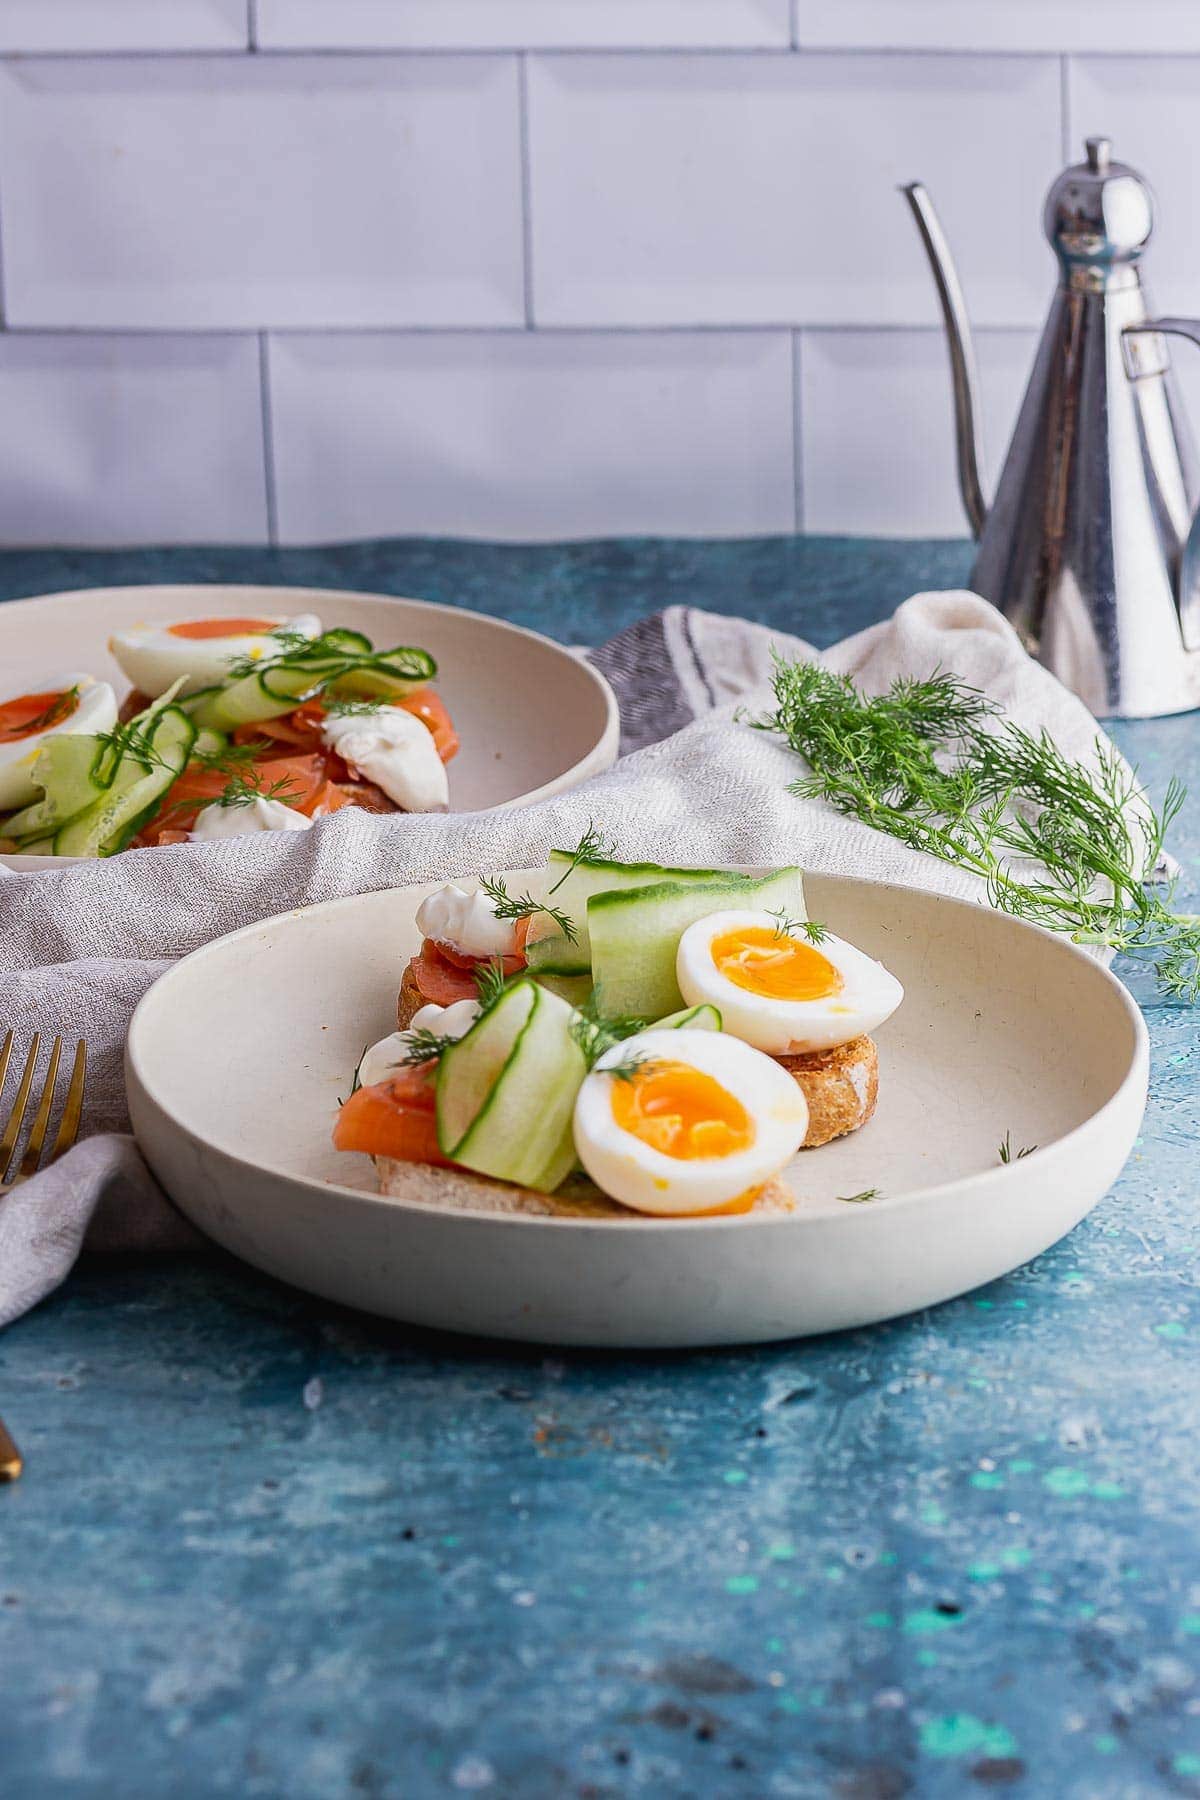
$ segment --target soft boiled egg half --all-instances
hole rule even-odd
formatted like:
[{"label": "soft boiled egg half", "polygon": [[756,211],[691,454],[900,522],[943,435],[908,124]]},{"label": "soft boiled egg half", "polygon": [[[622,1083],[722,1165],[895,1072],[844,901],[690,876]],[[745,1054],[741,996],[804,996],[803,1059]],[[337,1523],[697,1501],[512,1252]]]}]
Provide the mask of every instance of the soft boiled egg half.
[{"label": "soft boiled egg half", "polygon": [[669,1028],[641,1032],[609,1050],[585,1079],[576,1100],[573,1125],[577,1154],[587,1173],[609,1196],[642,1213],[679,1216],[748,1211],[760,1190],[798,1151],[808,1127],[808,1107],[801,1089],[784,1068],[744,1042],[720,1032]]},{"label": "soft boiled egg half", "polygon": [[134,688],[151,699],[157,698],[178,681],[184,683],[179,691],[185,695],[226,682],[230,666],[247,658],[257,660],[280,651],[279,639],[270,634],[286,632],[311,639],[321,635],[321,621],[312,614],[290,618],[236,617],[187,620],[168,624],[139,624],[114,634],[109,641],[109,650]]},{"label": "soft boiled egg half", "polygon": [[684,931],[677,952],[676,977],[688,1005],[713,1004],[720,1010],[725,1031],[771,1055],[780,1056],[830,1049],[877,1028],[896,1010],[903,998],[903,986],[881,964],[839,938],[814,929],[815,942],[803,929],[764,911],[723,911],[700,920]]},{"label": "soft boiled egg half", "polygon": [[112,686],[83,673],[68,673],[38,683],[36,689],[0,697],[0,813],[31,805],[42,791],[32,777],[32,768],[39,750],[49,737],[59,734],[102,734],[112,730],[117,721],[117,705]]}]

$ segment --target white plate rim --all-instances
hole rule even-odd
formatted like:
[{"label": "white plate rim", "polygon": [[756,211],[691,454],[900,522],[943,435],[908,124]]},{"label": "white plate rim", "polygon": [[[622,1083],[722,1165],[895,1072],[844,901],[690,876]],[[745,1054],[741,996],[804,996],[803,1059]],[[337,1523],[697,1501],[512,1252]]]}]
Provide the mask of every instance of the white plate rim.
[{"label": "white plate rim", "polygon": [[[254,935],[282,919],[350,909],[370,896],[350,895],[253,922],[207,943],[178,961],[149,987],[131,1016],[125,1047],[126,1076],[134,1078],[146,1099],[191,1143],[252,1175],[258,1172],[299,1186],[314,1195],[331,1196],[371,1207],[480,1225],[597,1232],[680,1232],[795,1230],[829,1219],[829,1213],[677,1218],[642,1215],[601,1219],[462,1209],[433,1202],[409,1200],[306,1175],[250,1159],[212,1143],[184,1124],[156,1094],[139,1061],[135,1041],[139,1017],[157,990],[185,964],[196,962],[220,947]],[[1144,1016],[1129,990],[1105,965],[1061,935],[1008,914],[996,913],[1011,926],[1049,940],[1114,994],[1133,1029],[1134,1045],[1127,1069],[1107,1100],[1078,1125],[1050,1144],[1031,1153],[1041,1159],[1070,1159],[1072,1145],[1085,1133],[1092,1133],[1105,1115],[1120,1112],[1132,1094],[1146,1089],[1149,1066],[1149,1038]],[[1005,1164],[894,1194],[884,1194],[870,1203],[846,1208],[848,1213],[861,1215],[863,1229],[882,1212],[939,1204],[949,1192],[1004,1191],[1021,1175],[1023,1158]],[[837,876],[880,893],[915,893],[957,912],[996,911],[977,902],[902,883],[867,877]],[[428,882],[372,891],[397,895],[409,888],[428,888]],[[503,871],[506,877],[528,876],[532,871]],[[761,872],[761,868],[742,865],[746,872]],[[851,1230],[860,1229],[839,1213]]]}]

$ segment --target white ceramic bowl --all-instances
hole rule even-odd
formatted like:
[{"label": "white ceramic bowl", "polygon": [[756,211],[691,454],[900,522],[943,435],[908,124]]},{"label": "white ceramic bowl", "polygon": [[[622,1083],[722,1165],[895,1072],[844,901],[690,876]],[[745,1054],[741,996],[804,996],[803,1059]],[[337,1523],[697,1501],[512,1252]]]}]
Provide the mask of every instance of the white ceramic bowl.
[{"label": "white ceramic bowl", "polygon": [[[435,685],[449,707],[462,743],[449,769],[452,811],[472,811],[538,800],[572,787],[610,767],[617,755],[620,722],[615,697],[603,677],[579,657],[539,634],[469,611],[416,600],[330,590],[221,585],[133,587],[70,592],[0,605],[0,665],[4,691],[19,692],[68,664],[112,682],[121,697],[130,687],[106,648],[113,631],[136,623],[200,617],[318,614],[326,625],[362,630],[380,648],[409,643],[429,650],[440,665]],[[61,865],[61,858],[1,858],[17,869]]]},{"label": "white ceramic bowl", "polygon": [[[876,1118],[850,1138],[800,1155],[787,1174],[801,1205],[793,1217],[589,1221],[465,1213],[377,1196],[368,1159],[333,1152],[328,1132],[363,1046],[392,1029],[401,970],[420,941],[413,916],[427,886],[379,892],[273,918],[217,941],[176,964],[141,1001],[128,1032],[127,1077],[133,1125],[148,1161],[173,1199],[198,1227],[246,1261],[309,1291],[376,1313],[425,1325],[518,1339],[611,1346],[689,1346],[776,1339],[869,1323],[944,1300],[1015,1268],[1066,1234],[1109,1188],[1129,1153],[1144,1111],[1148,1061],[1145,1023],[1123,985],[1078,949],[1038,929],[971,904],[897,886],[812,876],[806,883],[811,914],[888,965],[906,987],[904,1006],[880,1032],[881,1090]],[[1033,1154],[1001,1165],[997,1150],[1004,1137]],[[879,1187],[880,1199],[851,1205],[838,1197]]]}]

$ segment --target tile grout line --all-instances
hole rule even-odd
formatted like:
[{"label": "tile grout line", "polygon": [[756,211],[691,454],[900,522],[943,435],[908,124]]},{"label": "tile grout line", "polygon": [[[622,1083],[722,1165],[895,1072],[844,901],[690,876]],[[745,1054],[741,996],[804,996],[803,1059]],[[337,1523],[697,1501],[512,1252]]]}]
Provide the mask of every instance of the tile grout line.
[{"label": "tile grout line", "polygon": [[1061,151],[1064,164],[1069,164],[1073,159],[1072,152],[1073,132],[1071,114],[1071,76],[1070,57],[1064,53],[1060,58],[1060,105],[1061,127]]},{"label": "tile grout line", "polygon": [[247,52],[255,55],[259,51],[258,30],[258,0],[246,0],[247,6]]},{"label": "tile grout line", "polygon": [[802,395],[801,391],[803,348],[801,329],[793,329],[791,334],[792,414],[794,529],[797,534],[803,533],[805,528],[805,487],[804,480]]},{"label": "tile grout line", "polygon": [[279,545],[278,514],[273,419],[270,376],[269,333],[261,330],[258,334],[260,386],[260,401],[263,443],[263,460],[264,488],[268,545],[273,548]]},{"label": "tile grout line", "polygon": [[533,276],[532,183],[530,144],[528,81],[528,56],[523,50],[518,57],[518,125],[521,204],[523,297],[525,330],[531,330],[535,327]]},{"label": "tile grout line", "polygon": [[[280,339],[294,337],[351,338],[373,336],[391,338],[440,336],[513,338],[530,329],[524,322],[459,324],[372,323],[266,324],[248,322],[240,325],[171,326],[5,324],[6,334],[13,337],[159,338],[166,339],[252,337],[267,334]],[[798,326],[781,320],[776,322],[652,323],[643,325],[594,323],[538,323],[535,330],[542,336],[593,338],[711,336],[763,337],[800,330],[809,335],[859,336],[916,333],[939,338],[944,334],[937,321],[813,322]],[[1043,321],[1032,319],[1017,323],[980,322],[974,327],[978,335],[1007,336],[1036,332]]]}]

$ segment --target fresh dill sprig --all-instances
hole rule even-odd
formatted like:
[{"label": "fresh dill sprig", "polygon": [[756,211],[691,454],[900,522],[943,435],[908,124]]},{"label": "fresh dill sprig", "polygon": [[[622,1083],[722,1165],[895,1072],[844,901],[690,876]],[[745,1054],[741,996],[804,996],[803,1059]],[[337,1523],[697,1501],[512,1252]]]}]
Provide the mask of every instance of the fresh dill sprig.
[{"label": "fresh dill sprig", "polygon": [[501,959],[494,959],[486,963],[477,964],[472,974],[476,987],[481,1017],[495,1006],[509,985],[509,979],[505,973]]},{"label": "fresh dill sprig", "polygon": [[569,943],[577,942],[577,929],[573,921],[560,909],[534,898],[527,893],[519,896],[510,896],[505,882],[501,877],[480,877],[479,888],[491,900],[495,917],[502,920],[518,920],[544,913],[552,919]]},{"label": "fresh dill sprig", "polygon": [[258,654],[248,653],[232,660],[227,664],[224,679],[227,683],[237,681],[305,653],[313,646],[321,643],[321,638],[314,639],[286,627],[279,627],[263,635],[271,641],[273,648]]},{"label": "fresh dill sprig", "polygon": [[410,1067],[427,1065],[439,1059],[454,1039],[440,1035],[427,1027],[409,1028],[406,1034],[407,1041],[402,1055],[399,1059],[397,1066]]},{"label": "fresh dill sprig", "polygon": [[100,754],[111,753],[113,766],[128,757],[144,763],[148,771],[155,768],[177,772],[176,765],[155,749],[150,733],[133,719],[97,735],[97,741],[102,747]]},{"label": "fresh dill sprig", "polygon": [[[360,1072],[370,1046],[365,1044],[353,1071],[352,1082],[350,1092],[351,1096],[362,1087]],[[338,1096],[338,1105],[342,1106],[346,1104],[345,1098]]]},{"label": "fresh dill sprig", "polygon": [[785,909],[769,910],[769,916],[776,921],[775,935],[781,939],[803,937],[813,945],[818,945],[827,940],[830,934],[827,928],[817,921],[809,919],[799,920],[788,915]]},{"label": "fresh dill sprig", "polygon": [[1185,790],[1173,779],[1158,810],[1151,805],[1113,745],[1097,737],[1094,768],[1070,761],[1045,730],[1037,734],[1002,718],[987,696],[946,672],[897,680],[882,696],[864,697],[847,678],[815,665],[775,657],[773,712],[743,722],[779,736],[808,763],[809,772],[790,785],[792,793],[816,800],[980,878],[997,910],[1067,935],[1073,942],[1127,954],[1151,963],[1163,994],[1191,1002],[1200,1001],[1200,914],[1173,914],[1170,889],[1147,885],[1170,826],[1184,804]]},{"label": "fresh dill sprig", "polygon": [[327,717],[354,717],[376,715],[387,703],[382,697],[372,698],[356,698],[328,696],[321,701]]},{"label": "fresh dill sprig", "polygon": [[1005,1135],[998,1148],[998,1158],[1000,1163],[1005,1165],[1028,1156],[1039,1147],[1035,1144],[1019,1148],[1014,1151],[1011,1141],[1011,1131],[1006,1131]]},{"label": "fresh dill sprig", "polygon": [[75,709],[79,701],[80,691],[78,684],[74,685],[57,693],[41,713],[26,721],[21,728],[22,734],[30,736],[47,729],[70,715]]},{"label": "fresh dill sprig", "polygon": [[258,800],[278,800],[288,805],[290,798],[298,797],[300,790],[290,777],[279,778],[268,786],[263,786],[244,773],[234,773],[214,803],[224,808],[234,808],[249,805]]},{"label": "fresh dill sprig", "polygon": [[630,1082],[652,1067],[657,1059],[635,1052],[631,1052],[618,1062],[605,1067],[600,1073],[616,1081]]},{"label": "fresh dill sprig", "polygon": [[549,891],[552,896],[571,873],[583,862],[612,859],[615,854],[615,841],[590,820],[588,826],[582,834],[567,866]]},{"label": "fresh dill sprig", "polygon": [[600,1011],[600,989],[598,985],[576,1011],[569,1028],[571,1037],[583,1055],[589,1069],[609,1050],[619,1043],[645,1029],[648,1023],[645,1019],[627,1015],[608,1018],[602,1017]]},{"label": "fresh dill sprig", "polygon": [[850,1204],[859,1204],[873,1201],[880,1197],[882,1191],[876,1187],[872,1187],[851,1195],[840,1195],[836,1197],[839,1202]]},{"label": "fresh dill sprig", "polygon": [[191,760],[203,767],[219,772],[227,772],[231,775],[252,766],[267,747],[268,740],[261,739],[254,742],[239,745],[230,743],[208,752],[193,752]]}]

